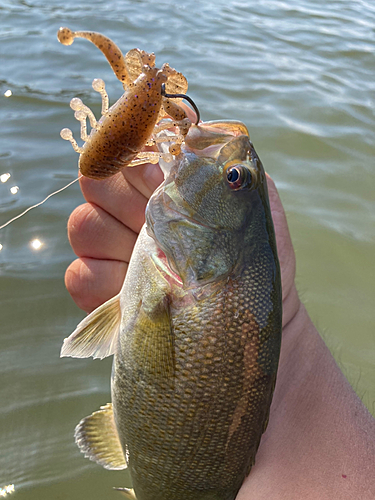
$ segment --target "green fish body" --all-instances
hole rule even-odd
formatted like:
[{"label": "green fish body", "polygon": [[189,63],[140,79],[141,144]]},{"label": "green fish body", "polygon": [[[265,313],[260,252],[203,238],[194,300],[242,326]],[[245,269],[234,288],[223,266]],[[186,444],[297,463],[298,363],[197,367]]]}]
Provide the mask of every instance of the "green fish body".
[{"label": "green fish body", "polygon": [[146,223],[138,237],[121,293],[87,317],[64,343],[62,355],[103,357],[114,353],[112,380],[112,403],[80,422],[76,430],[76,441],[86,455],[108,468],[129,468],[134,490],[123,490],[128,497],[140,500],[230,500],[234,498],[253,464],[262,434],[266,427],[276,378],[281,338],[281,289],[279,265],[263,167],[248,137],[244,134],[228,139],[209,154],[186,146],[180,160],[172,168],[165,181],[151,197],[146,212]]}]

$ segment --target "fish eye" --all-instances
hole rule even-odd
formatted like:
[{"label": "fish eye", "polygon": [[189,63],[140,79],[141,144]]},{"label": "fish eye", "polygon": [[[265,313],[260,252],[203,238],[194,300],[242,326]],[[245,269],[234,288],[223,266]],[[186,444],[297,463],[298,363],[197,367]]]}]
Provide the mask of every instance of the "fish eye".
[{"label": "fish eye", "polygon": [[252,179],[252,175],[249,169],[242,165],[238,164],[239,165],[233,165],[229,167],[226,171],[226,177],[230,188],[235,191],[242,189],[251,185]]}]

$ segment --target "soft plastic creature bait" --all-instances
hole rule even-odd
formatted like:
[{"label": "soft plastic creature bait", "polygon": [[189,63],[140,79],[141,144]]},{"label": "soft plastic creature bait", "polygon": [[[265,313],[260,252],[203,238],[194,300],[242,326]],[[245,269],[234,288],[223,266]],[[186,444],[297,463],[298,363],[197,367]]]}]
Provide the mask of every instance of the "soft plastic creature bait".
[{"label": "soft plastic creature bait", "polygon": [[[155,55],[139,49],[132,49],[124,57],[119,48],[109,39],[100,33],[81,31],[74,32],[65,27],[58,30],[57,37],[63,45],[71,45],[75,38],[86,38],[99,48],[106,57],[116,76],[123,84],[125,92],[115,104],[108,109],[109,103],[103,80],[95,79],[92,84],[95,91],[100,93],[102,100],[102,116],[98,122],[92,111],[78,98],[71,99],[70,106],[75,112],[75,117],[81,124],[81,138],[84,142],[83,147],[79,147],[72,134],[71,130],[66,128],[61,131],[61,138],[70,141],[75,151],[80,152],[79,167],[82,174],[95,179],[102,179],[115,174],[124,167],[130,167],[145,163],[157,163],[161,158],[168,162],[180,153],[180,146],[188,132],[191,125],[186,113],[177,103],[184,97],[193,102],[185,95],[188,85],[186,78],[166,63],[159,69],[155,67]],[[171,142],[167,152],[142,151],[147,146],[152,146],[164,142]],[[170,135],[159,133],[171,127],[178,127],[179,133]],[[92,131],[87,135],[87,117]],[[168,115],[173,119],[161,120]]]}]

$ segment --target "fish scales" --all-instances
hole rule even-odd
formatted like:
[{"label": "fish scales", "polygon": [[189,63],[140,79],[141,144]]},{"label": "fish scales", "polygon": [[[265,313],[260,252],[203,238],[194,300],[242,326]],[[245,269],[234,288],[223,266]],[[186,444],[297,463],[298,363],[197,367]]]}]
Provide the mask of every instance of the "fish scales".
[{"label": "fish scales", "polygon": [[[213,153],[198,152],[186,147],[164,182],[150,199],[146,213],[146,224],[139,235],[121,292],[118,297],[119,316],[116,342],[103,355],[115,354],[112,375],[112,410],[102,410],[115,424],[115,433],[124,454],[124,466],[129,468],[134,491],[126,494],[141,500],[233,500],[253,464],[260,440],[268,421],[269,410],[276,379],[281,336],[281,286],[279,265],[263,167],[247,135],[230,138]],[[94,432],[91,425],[97,412],[77,425],[76,442],[90,458],[103,464],[96,448],[98,436],[105,434],[102,428]],[[64,345],[66,355],[77,355],[76,340],[81,340],[90,321],[89,316],[82,328],[76,330]],[[93,355],[103,357],[100,345]],[[104,466],[111,468],[111,459],[106,458]],[[96,343],[91,336],[87,343]]]},{"label": "fish scales", "polygon": [[[173,385],[165,381],[137,390],[137,367],[133,360],[128,360],[134,367],[129,371],[116,364],[115,373],[121,374],[115,381],[116,392],[123,394],[114,407],[125,417],[123,421],[125,440],[134,462],[133,483],[135,487],[146,475],[149,479],[146,489],[140,488],[139,498],[200,498],[199,493],[215,490],[229,490],[228,496],[212,496],[212,498],[233,498],[233,489],[240,486],[251,464],[259,443],[259,428],[265,421],[268,407],[260,411],[255,411],[264,398],[269,399],[273,387],[276,368],[272,350],[267,349],[267,339],[273,334],[266,326],[266,331],[260,331],[254,318],[254,303],[259,295],[251,280],[251,275],[258,274],[261,281],[262,274],[249,268],[243,279],[229,280],[216,296],[204,301],[199,312],[193,307],[178,314],[173,319],[176,370]],[[238,289],[245,298],[237,300]],[[271,263],[265,263],[264,268],[266,272]],[[138,401],[131,406],[132,396]],[[192,329],[187,331],[186,325],[192,324]],[[186,485],[194,485],[187,492]],[[164,483],[160,483],[160,477],[164,477]]]}]

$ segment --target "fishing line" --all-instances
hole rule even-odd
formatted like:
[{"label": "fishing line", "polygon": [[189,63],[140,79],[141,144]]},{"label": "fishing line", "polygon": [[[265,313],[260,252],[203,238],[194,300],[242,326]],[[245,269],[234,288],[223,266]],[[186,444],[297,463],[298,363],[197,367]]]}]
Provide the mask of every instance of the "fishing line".
[{"label": "fishing line", "polygon": [[16,220],[20,218],[30,211],[31,210],[40,206],[45,203],[48,199],[57,194],[63,191],[72,185],[83,177],[83,175],[79,173],[79,176],[65,186],[50,194],[43,200],[40,202],[34,205],[29,207],[24,211],[20,214],[14,217],[8,221],[4,224],[0,226],[0,230],[4,228]]},{"label": "fishing line", "polygon": [[[72,185],[84,176],[80,173],[76,180],[72,181],[62,188],[48,195],[45,199],[38,203],[34,205],[29,207],[24,211],[20,214],[7,221],[7,222],[0,226],[0,230],[6,227],[15,221],[20,218],[33,209],[38,207],[45,203],[48,199],[57,194],[63,191]],[[198,125],[200,118],[200,114],[198,108],[192,99],[188,96],[184,94],[167,94],[165,90],[165,85],[163,82],[161,90],[161,95],[167,98],[181,98],[187,100],[192,106],[195,112],[197,117],[196,121],[196,125]]]}]

